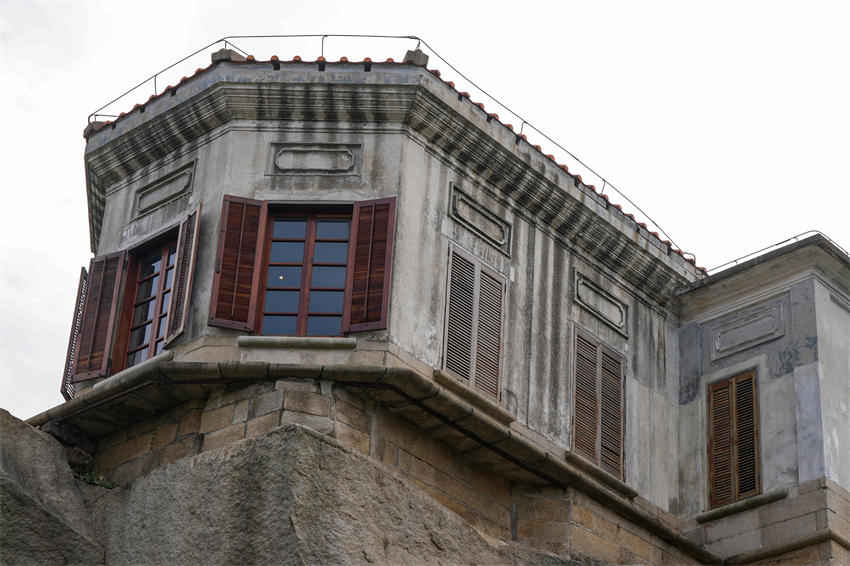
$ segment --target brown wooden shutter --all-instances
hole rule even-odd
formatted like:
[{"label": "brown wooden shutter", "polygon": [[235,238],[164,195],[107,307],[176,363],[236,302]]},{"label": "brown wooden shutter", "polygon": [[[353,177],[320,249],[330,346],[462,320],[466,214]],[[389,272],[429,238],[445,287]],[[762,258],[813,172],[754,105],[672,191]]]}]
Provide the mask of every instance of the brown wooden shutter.
[{"label": "brown wooden shutter", "polygon": [[710,506],[714,507],[734,501],[733,462],[732,414],[732,380],[726,380],[710,386],[708,391],[709,457]]},{"label": "brown wooden shutter", "polygon": [[191,212],[190,212],[180,225],[176,251],[174,279],[172,285],[172,293],[166,328],[166,333],[163,345],[167,346],[184,331],[188,315],[198,242],[198,236],[201,218],[201,204]]},{"label": "brown wooden shutter", "polygon": [[755,371],[751,371],[734,378],[735,404],[735,421],[736,475],[736,495],[739,499],[760,493],[758,419]]},{"label": "brown wooden shutter", "polygon": [[108,372],[119,300],[121,278],[123,273],[126,253],[122,252],[92,259],[88,273],[83,310],[75,350],[71,381],[78,382],[94,378],[106,376]]},{"label": "brown wooden shutter", "polygon": [[503,286],[502,281],[483,270],[480,273],[478,297],[476,354],[475,359],[475,386],[491,396],[498,399],[500,389],[499,384],[501,343],[502,305]]},{"label": "brown wooden shutter", "polygon": [[475,314],[475,265],[464,257],[456,253],[451,253],[449,260],[449,274],[445,356],[445,367],[467,381],[472,378],[472,361],[471,357]]},{"label": "brown wooden shutter", "polygon": [[218,246],[211,299],[209,325],[252,331],[254,329],[260,281],[267,215],[267,207],[265,202],[246,198],[226,195],[223,202],[219,231]]},{"label": "brown wooden shutter", "polygon": [[601,395],[600,428],[600,467],[618,478],[622,479],[623,471],[623,419],[624,415],[623,406],[623,371],[621,359],[608,354],[604,349],[601,353],[601,381],[600,385]]},{"label": "brown wooden shutter", "polygon": [[73,375],[74,365],[77,353],[84,309],[86,294],[88,274],[85,268],[82,267],[78,286],[78,290],[67,351],[61,387],[60,392],[66,400],[72,399],[75,394],[75,386],[72,379]]},{"label": "brown wooden shutter", "polygon": [[576,333],[575,346],[575,389],[574,412],[574,446],[576,451],[594,462],[598,461],[597,443],[598,431],[597,357],[596,344]]},{"label": "brown wooden shutter", "polygon": [[394,231],[396,198],[383,199],[354,203],[349,252],[345,307],[343,315],[343,332],[353,332],[386,328],[387,324]]}]

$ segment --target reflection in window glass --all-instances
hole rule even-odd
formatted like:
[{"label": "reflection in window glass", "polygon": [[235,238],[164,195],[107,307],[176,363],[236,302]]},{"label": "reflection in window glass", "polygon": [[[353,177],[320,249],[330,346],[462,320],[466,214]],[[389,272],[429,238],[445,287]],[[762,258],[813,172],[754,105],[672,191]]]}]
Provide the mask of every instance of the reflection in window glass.
[{"label": "reflection in window glass", "polygon": [[270,258],[270,263],[302,263],[304,254],[304,242],[273,242],[271,247]]},{"label": "reflection in window glass", "polygon": [[289,316],[265,315],[263,318],[263,326],[262,333],[268,335],[292,335],[296,333],[296,327],[297,317],[293,315]]},{"label": "reflection in window glass", "polygon": [[334,336],[341,334],[341,328],[342,316],[309,316],[307,324],[307,335],[316,336]]},{"label": "reflection in window glass", "polygon": [[345,284],[345,275],[346,267],[341,267],[317,266],[313,267],[311,288],[343,288]]},{"label": "reflection in window glass", "polygon": [[283,266],[269,266],[267,287],[293,287],[298,288],[301,284],[301,267]]},{"label": "reflection in window glass", "polygon": [[343,311],[344,291],[314,291],[310,292],[309,305],[309,313],[338,313]]},{"label": "reflection in window glass", "polygon": [[274,313],[297,313],[300,291],[270,291],[266,291],[265,312]]},{"label": "reflection in window glass", "polygon": [[346,263],[348,251],[348,244],[344,242],[316,242],[313,261],[316,263]]},{"label": "reflection in window glass", "polygon": [[316,237],[319,239],[349,239],[350,223],[349,219],[320,219],[317,224],[317,230]]},{"label": "reflection in window glass", "polygon": [[274,239],[301,239],[305,238],[306,232],[306,219],[278,219],[274,221],[273,236]]}]

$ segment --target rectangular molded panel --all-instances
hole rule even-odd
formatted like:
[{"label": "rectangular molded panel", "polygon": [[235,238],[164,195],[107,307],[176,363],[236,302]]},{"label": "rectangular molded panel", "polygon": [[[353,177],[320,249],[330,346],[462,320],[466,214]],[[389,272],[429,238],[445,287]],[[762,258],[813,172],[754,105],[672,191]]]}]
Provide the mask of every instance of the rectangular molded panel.
[{"label": "rectangular molded panel", "polygon": [[362,148],[361,144],[303,143],[272,143],[270,149],[266,175],[335,175],[360,176],[362,167]]}]

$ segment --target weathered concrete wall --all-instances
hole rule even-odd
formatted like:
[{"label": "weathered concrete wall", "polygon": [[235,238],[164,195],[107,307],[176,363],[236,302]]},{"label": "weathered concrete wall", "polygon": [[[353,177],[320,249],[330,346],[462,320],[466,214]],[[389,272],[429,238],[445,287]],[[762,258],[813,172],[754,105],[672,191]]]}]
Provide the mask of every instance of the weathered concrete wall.
[{"label": "weathered concrete wall", "polygon": [[824,458],[825,476],[846,489],[850,489],[850,302],[838,290],[827,288],[821,281],[814,281],[814,287],[817,315],[818,343],[818,372],[820,384],[824,445]]}]

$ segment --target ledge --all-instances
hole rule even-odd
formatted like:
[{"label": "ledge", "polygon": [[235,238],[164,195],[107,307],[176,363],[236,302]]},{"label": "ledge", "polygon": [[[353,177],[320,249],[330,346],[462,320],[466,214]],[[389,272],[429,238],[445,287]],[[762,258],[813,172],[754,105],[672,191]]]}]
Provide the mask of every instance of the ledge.
[{"label": "ledge", "polygon": [[832,541],[850,551],[850,541],[829,528],[825,528],[805,535],[790,538],[781,543],[732,556],[724,561],[724,564],[750,564],[756,561],[787,553],[802,548],[828,541]]},{"label": "ledge", "polygon": [[344,337],[305,337],[283,336],[237,336],[237,346],[242,347],[280,349],[355,349],[358,341],[354,338]]},{"label": "ledge", "polygon": [[448,374],[439,370],[435,370],[433,375],[437,382],[475,407],[481,410],[498,421],[507,425],[516,420],[515,415],[494,402],[487,399]]},{"label": "ledge", "polygon": [[638,496],[638,492],[621,480],[606,472],[597,466],[586,460],[572,451],[566,450],[565,455],[566,461],[574,465],[598,481],[615,490],[629,498],[634,498]]},{"label": "ledge", "polygon": [[788,495],[788,488],[781,488],[764,494],[753,496],[744,500],[728,504],[718,508],[696,515],[694,518],[696,522],[701,524],[757,507],[786,498]]}]

